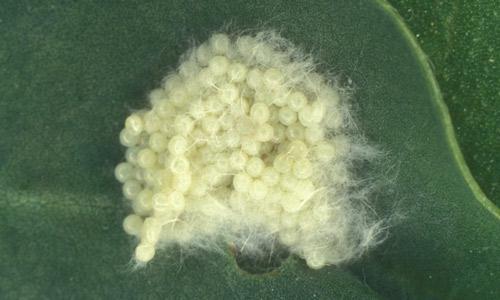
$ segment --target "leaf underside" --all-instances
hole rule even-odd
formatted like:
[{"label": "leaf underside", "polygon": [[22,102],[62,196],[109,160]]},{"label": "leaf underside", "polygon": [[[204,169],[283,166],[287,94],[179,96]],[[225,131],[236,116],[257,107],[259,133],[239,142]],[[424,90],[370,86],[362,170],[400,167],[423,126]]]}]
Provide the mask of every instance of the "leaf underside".
[{"label": "leaf underside", "polygon": [[[500,224],[494,210],[487,210],[465,178],[449,134],[448,117],[423,56],[390,8],[375,1],[272,1],[128,1],[124,3],[92,0],[69,3],[3,1],[0,5],[0,183],[0,298],[112,298],[233,299],[246,298],[279,299],[344,298],[368,299],[379,298],[412,299],[471,298],[492,299],[500,297],[496,279],[500,270]],[[174,249],[159,256],[145,269],[131,271],[130,259],[133,242],[122,232],[121,223],[128,210],[121,197],[120,185],[114,180],[112,170],[124,155],[116,136],[130,110],[146,106],[145,96],[177,62],[179,57],[194,41],[202,41],[228,24],[234,30],[273,28],[317,57],[321,68],[351,79],[356,88],[355,99],[359,125],[370,141],[381,146],[388,154],[387,174],[397,174],[395,186],[381,192],[374,200],[377,207],[389,210],[396,206],[402,218],[391,230],[387,241],[361,261],[346,267],[329,267],[316,271],[308,269],[302,261],[292,256],[287,259],[279,270],[265,275],[251,275],[239,270],[233,256],[204,253],[187,254]]]}]

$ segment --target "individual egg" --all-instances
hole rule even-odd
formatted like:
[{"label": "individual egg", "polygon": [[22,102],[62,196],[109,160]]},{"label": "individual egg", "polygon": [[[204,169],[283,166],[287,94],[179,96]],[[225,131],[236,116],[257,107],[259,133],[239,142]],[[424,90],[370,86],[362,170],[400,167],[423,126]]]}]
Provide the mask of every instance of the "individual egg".
[{"label": "individual egg", "polygon": [[233,186],[236,191],[242,193],[247,193],[251,187],[252,185],[253,180],[252,179],[247,173],[242,172],[237,174],[236,174],[233,179]]},{"label": "individual egg", "polygon": [[240,147],[240,135],[234,130],[229,130],[223,135],[222,140],[223,138],[223,142],[229,149],[233,149],[238,147],[239,145]]},{"label": "individual egg", "polygon": [[314,154],[317,159],[321,162],[325,163],[329,162],[334,158],[336,154],[336,150],[334,146],[330,143],[324,141],[318,144],[314,147]]},{"label": "individual egg", "polygon": [[292,162],[290,158],[285,154],[280,154],[275,157],[273,164],[274,169],[280,173],[285,174],[289,173],[292,167]]},{"label": "individual egg", "polygon": [[264,72],[263,77],[265,85],[269,88],[276,88],[282,85],[282,83],[284,79],[283,73],[278,69],[274,68],[269,68]]},{"label": "individual egg", "polygon": [[192,118],[187,115],[183,114],[184,115],[179,115],[175,117],[174,124],[174,128],[177,134],[184,136],[188,136],[192,131],[194,128],[194,122]]},{"label": "individual egg", "polygon": [[165,101],[167,97],[167,94],[165,90],[160,88],[159,89],[155,89],[150,92],[148,96],[149,101],[154,108],[156,106],[159,105],[157,104]]},{"label": "individual egg", "polygon": [[313,109],[310,105],[306,105],[299,111],[298,116],[299,122],[305,127],[309,127],[318,123],[314,117],[313,110]]},{"label": "individual egg", "polygon": [[280,178],[280,187],[283,191],[294,192],[299,182],[299,181],[293,174],[287,173],[288,174],[283,174]]},{"label": "individual egg", "polygon": [[188,93],[184,86],[179,86],[170,91],[169,96],[170,101],[173,105],[174,106],[180,108],[184,107],[188,101]]},{"label": "individual egg", "polygon": [[141,148],[137,147],[128,147],[125,153],[125,157],[127,162],[133,165],[137,165],[137,155]]},{"label": "individual egg", "polygon": [[171,157],[168,161],[168,166],[170,171],[174,174],[181,174],[189,172],[190,168],[190,163],[188,159],[184,156],[180,155],[181,156],[175,156]]},{"label": "individual egg", "polygon": [[125,232],[130,235],[139,236],[140,234],[143,222],[143,219],[139,216],[135,214],[130,214],[124,219],[123,223],[123,227]]},{"label": "individual egg", "polygon": [[197,198],[206,196],[209,190],[209,186],[206,182],[202,180],[201,176],[198,175],[193,177],[193,181],[190,187],[189,191],[189,195],[193,197],[197,197]]},{"label": "individual egg", "polygon": [[246,116],[249,110],[249,106],[248,101],[245,97],[239,97],[230,107],[230,113],[235,117],[239,117]]},{"label": "individual egg", "polygon": [[255,126],[251,119],[245,116],[244,117],[238,118],[236,124],[236,128],[235,128],[241,136],[248,136],[253,134],[255,130]]},{"label": "individual egg", "polygon": [[215,159],[225,150],[226,145],[224,141],[219,134],[213,137],[215,138],[213,138],[208,140],[207,145],[210,147]]},{"label": "individual egg", "polygon": [[276,170],[275,168],[271,167],[265,167],[261,174],[261,179],[266,185],[271,186],[275,186],[280,180],[280,175]]},{"label": "individual egg", "polygon": [[212,52],[215,54],[219,55],[223,55],[227,54],[230,48],[231,41],[230,40],[227,34],[219,33],[211,36],[209,40],[209,44]]},{"label": "individual egg", "polygon": [[267,196],[268,188],[266,184],[260,180],[257,179],[252,182],[249,192],[250,197],[258,201],[262,200]]},{"label": "individual egg", "polygon": [[274,136],[274,127],[267,123],[265,123],[258,126],[255,133],[255,139],[260,142],[267,142],[272,140]]},{"label": "individual egg", "polygon": [[256,46],[257,42],[254,38],[248,35],[247,35],[237,38],[236,43],[236,47],[241,56],[242,56],[248,60],[251,59],[254,54],[254,50]]},{"label": "individual egg", "polygon": [[182,63],[179,67],[179,74],[187,80],[191,78],[199,72],[200,67],[196,61],[191,59]]},{"label": "individual egg", "polygon": [[287,192],[280,202],[285,212],[291,213],[295,213],[299,212],[302,208],[302,200],[301,200],[292,193],[291,192]]},{"label": "individual egg", "polygon": [[157,131],[159,131],[162,122],[159,116],[153,111],[149,111],[144,114],[144,127],[145,131],[149,134],[151,134]]},{"label": "individual egg", "polygon": [[131,134],[137,136],[142,132],[144,128],[144,124],[143,120],[141,116],[135,113],[127,117],[127,118],[125,122],[125,128],[130,131]]},{"label": "individual egg", "polygon": [[225,83],[219,87],[219,97],[221,102],[227,104],[232,104],[239,98],[240,92],[239,90],[234,84],[230,83]]},{"label": "individual egg", "polygon": [[183,136],[177,135],[173,137],[172,138],[168,144],[168,149],[171,154],[175,156],[178,156],[183,154],[187,151],[187,147],[188,147],[187,141]]},{"label": "individual egg", "polygon": [[225,106],[225,105],[217,94],[210,94],[206,99],[204,103],[205,109],[209,114],[216,116],[220,115],[223,110],[224,110]]},{"label": "individual egg", "polygon": [[272,94],[268,91],[264,89],[259,89],[254,92],[253,97],[254,103],[260,103],[258,102],[265,104],[269,106],[272,105]]},{"label": "individual egg", "polygon": [[206,66],[208,65],[210,60],[213,56],[213,53],[210,48],[207,44],[202,44],[196,49],[195,54],[196,58],[200,66]]},{"label": "individual egg", "polygon": [[296,122],[297,118],[297,116],[296,112],[290,109],[289,107],[285,106],[286,107],[282,107],[279,111],[279,120],[283,125],[288,126],[289,126]]},{"label": "individual egg", "polygon": [[253,68],[248,72],[246,82],[248,86],[249,87],[254,90],[256,90],[260,88],[262,84],[262,79],[263,75],[261,71],[257,68]]},{"label": "individual egg", "polygon": [[168,210],[169,206],[168,204],[169,202],[168,194],[167,194],[164,192],[160,192],[155,194],[154,194],[152,198],[153,206],[153,210],[154,208],[155,212],[164,212]]},{"label": "individual egg", "polygon": [[228,74],[230,82],[239,83],[243,82],[246,78],[248,70],[246,66],[240,63],[234,63],[229,66]]},{"label": "individual egg", "polygon": [[169,91],[170,92],[176,88],[182,86],[183,82],[182,78],[177,74],[171,74],[167,76],[166,76],[163,81],[163,89],[168,96]]},{"label": "individual egg", "polygon": [[230,156],[229,158],[230,166],[235,170],[243,170],[247,164],[248,159],[248,155],[245,152],[241,151],[233,151]]},{"label": "individual egg", "polygon": [[294,140],[289,143],[289,144],[285,145],[286,149],[286,153],[292,158],[297,159],[305,158],[308,154],[309,150],[308,148],[302,140]]},{"label": "individual egg", "polygon": [[254,56],[257,63],[266,66],[272,63],[273,58],[275,57],[272,46],[262,42],[257,45],[257,46],[254,51],[255,52]]},{"label": "individual egg", "polygon": [[310,177],[312,175],[313,171],[313,167],[311,163],[308,159],[303,158],[294,162],[293,169],[293,173],[297,178],[302,179],[306,179]]},{"label": "individual egg", "polygon": [[321,141],[325,138],[323,128],[317,125],[316,126],[310,127],[306,127],[304,131],[304,138],[307,143],[311,145],[315,145]]},{"label": "individual egg", "polygon": [[255,178],[260,176],[265,166],[264,162],[258,157],[251,157],[246,164],[245,169],[248,175],[249,175]]},{"label": "individual egg", "polygon": [[263,103],[256,103],[252,105],[250,112],[250,117],[252,121],[258,124],[262,124],[266,123],[269,119],[270,115],[269,109],[267,105]]},{"label": "individual egg", "polygon": [[313,119],[315,123],[319,123],[322,121],[325,114],[326,108],[326,106],[324,102],[320,100],[317,100],[311,103],[312,112],[311,110],[312,115],[312,119]]},{"label": "individual egg", "polygon": [[207,89],[207,90],[212,89],[216,87],[216,79],[214,75],[208,67],[200,70],[196,79],[202,88]]},{"label": "individual egg", "polygon": [[303,93],[299,91],[294,91],[296,92],[291,93],[288,98],[288,107],[292,110],[296,112],[300,112],[301,110],[307,103],[308,102],[306,97]]},{"label": "individual egg", "polygon": [[218,122],[219,120],[221,130],[226,131],[231,131],[235,126],[235,119],[233,115],[232,115],[226,111],[224,111],[218,119]]},{"label": "individual egg", "polygon": [[148,243],[141,243],[136,247],[135,252],[135,258],[137,262],[142,263],[146,263],[150,261],[154,256],[155,254],[155,250],[154,246]]},{"label": "individual egg", "polygon": [[153,245],[157,243],[159,239],[161,231],[162,226],[158,219],[154,217],[147,217],[144,221],[141,230],[141,242],[145,242]]},{"label": "individual egg", "polygon": [[172,103],[172,102],[164,100],[158,103],[153,107],[153,111],[161,118],[163,119],[167,119],[173,117],[176,113],[176,108]]},{"label": "individual egg", "polygon": [[148,144],[149,144],[150,149],[157,153],[159,153],[163,151],[167,148],[168,144],[168,141],[164,134],[159,132],[154,132],[149,138]]},{"label": "individual egg", "polygon": [[185,198],[183,194],[181,192],[177,191],[174,191],[168,195],[168,203],[172,210],[176,212],[181,212],[184,210],[185,206]]},{"label": "individual egg", "polygon": [[119,182],[124,183],[126,180],[131,179],[135,177],[136,170],[134,166],[130,163],[126,162],[122,162],[116,166],[115,171],[114,170],[115,177]]},{"label": "individual egg", "polygon": [[145,168],[151,168],[156,164],[157,160],[157,156],[155,152],[152,149],[148,148],[142,148],[138,153],[137,158],[137,162],[140,167]]},{"label": "individual egg", "polygon": [[162,189],[166,188],[170,188],[171,182],[172,182],[171,178],[172,176],[171,172],[167,169],[159,168],[161,169],[154,170],[153,175],[153,181],[151,185],[151,188],[158,188]]},{"label": "individual egg", "polygon": [[201,120],[201,125],[203,129],[207,134],[212,135],[216,134],[219,130],[220,129],[220,125],[219,120],[214,116],[210,115],[208,116],[207,116]]},{"label": "individual egg", "polygon": [[255,156],[259,154],[260,148],[260,142],[250,138],[243,138],[241,142],[241,149],[246,153],[251,156]]},{"label": "individual egg", "polygon": [[141,216],[146,215],[149,213],[153,206],[152,201],[153,193],[149,188],[145,188],[138,193],[135,200],[132,202],[132,206],[135,212]]},{"label": "individual egg", "polygon": [[123,129],[120,133],[120,135],[119,137],[121,145],[125,146],[126,147],[131,147],[135,146],[139,143],[140,139],[140,137],[136,135],[134,135],[131,131],[127,129]]},{"label": "individual egg", "polygon": [[288,126],[285,133],[287,138],[290,140],[303,140],[304,138],[304,127],[299,123],[296,122],[289,126]]},{"label": "individual egg", "polygon": [[158,168],[157,170],[156,166],[155,168],[142,168],[138,174],[140,173],[141,174],[140,177],[138,175],[137,179],[143,182],[147,186],[151,186],[156,185]]},{"label": "individual egg", "polygon": [[276,186],[269,187],[268,189],[267,202],[275,204],[280,205],[282,198],[286,196],[285,194],[278,185],[274,185]]},{"label": "individual egg", "polygon": [[195,120],[199,120],[203,118],[207,113],[203,101],[199,100],[195,100],[189,104],[189,108],[188,112],[191,117]]},{"label": "individual egg", "polygon": [[277,144],[280,144],[284,142],[286,137],[286,127],[281,124],[277,124],[273,126],[273,133],[274,133],[272,141]]},{"label": "individual egg", "polygon": [[[266,164],[271,164],[272,160],[274,157],[275,144],[271,141],[267,142],[261,142],[260,145],[260,151],[261,157]],[[256,134],[256,138],[257,140],[257,136]]]},{"label": "individual egg", "polygon": [[216,159],[214,165],[218,171],[222,174],[224,174],[230,172],[231,168],[231,164],[229,160],[230,156],[229,156],[225,153],[220,153],[216,155]]},{"label": "individual egg", "polygon": [[172,185],[174,189],[180,192],[185,193],[188,191],[191,185],[192,181],[192,176],[191,172],[183,172],[185,173],[176,174],[176,175],[172,177]]},{"label": "individual egg", "polygon": [[122,190],[123,194],[127,199],[132,200],[137,196],[142,189],[142,188],[141,184],[136,180],[134,179],[130,179],[125,181],[122,187]]},{"label": "individual egg", "polygon": [[315,269],[320,269],[326,265],[326,261],[325,258],[321,252],[317,251],[309,251],[304,255],[307,264],[310,268]]},{"label": "individual egg", "polygon": [[274,104],[276,106],[281,108],[282,107],[286,106],[288,103],[288,93],[275,93],[272,98],[272,104]]},{"label": "individual egg", "polygon": [[162,122],[159,133],[160,132],[165,138],[169,139],[175,135],[176,133],[173,124],[173,122]]},{"label": "individual egg", "polygon": [[213,75],[218,76],[224,75],[228,70],[229,64],[227,57],[218,55],[210,59],[209,63],[208,68]]}]

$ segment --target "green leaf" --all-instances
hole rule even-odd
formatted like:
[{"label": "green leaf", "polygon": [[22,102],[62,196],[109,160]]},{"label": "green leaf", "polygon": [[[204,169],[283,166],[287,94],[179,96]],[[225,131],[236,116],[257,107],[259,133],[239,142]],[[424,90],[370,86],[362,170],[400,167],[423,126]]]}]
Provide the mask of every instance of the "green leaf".
[{"label": "green leaf", "polygon": [[500,75],[499,67],[500,59],[500,2],[479,0],[461,1],[443,1],[391,0],[391,2],[403,16],[430,60],[443,93],[444,100],[449,107],[459,143],[472,173],[487,196],[498,206],[500,202],[500,141]]},{"label": "green leaf", "polygon": [[[126,1],[82,1],[71,3],[51,1],[25,3],[11,0],[0,3],[0,222],[0,298],[12,299],[49,298],[161,298],[184,299],[256,298],[271,299],[351,298],[358,299],[389,298],[427,299],[431,298],[492,299],[500,297],[498,285],[500,232],[499,210],[484,196],[471,176],[456,143],[449,116],[425,57],[398,15],[382,1],[226,1]],[[388,240],[363,260],[347,268],[328,267],[318,271],[310,270],[297,258],[289,258],[279,270],[265,275],[249,275],[238,269],[233,256],[201,252],[189,255],[173,250],[158,257],[145,269],[132,272],[129,263],[133,242],[122,232],[121,223],[127,211],[112,170],[124,155],[116,137],[130,109],[145,106],[145,96],[176,63],[178,58],[190,45],[190,39],[201,41],[228,23],[236,30],[260,27],[281,29],[284,36],[314,53],[320,60],[324,69],[343,74],[356,84],[356,101],[359,105],[360,126],[370,140],[386,149],[398,173],[395,185],[377,199],[379,207],[397,206],[405,218],[391,229]]]}]

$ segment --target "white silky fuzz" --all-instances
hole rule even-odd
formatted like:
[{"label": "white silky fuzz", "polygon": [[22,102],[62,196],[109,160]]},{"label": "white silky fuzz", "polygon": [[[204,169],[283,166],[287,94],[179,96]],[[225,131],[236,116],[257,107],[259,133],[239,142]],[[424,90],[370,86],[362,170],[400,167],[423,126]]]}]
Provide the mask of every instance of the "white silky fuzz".
[{"label": "white silky fuzz", "polygon": [[175,244],[185,248],[220,249],[220,243],[231,243],[250,255],[257,255],[277,240],[315,269],[328,265],[336,265],[357,258],[381,240],[382,222],[371,217],[368,207],[368,187],[362,185],[364,181],[354,177],[352,166],[358,161],[370,159],[375,151],[365,144],[348,114],[348,93],[334,80],[329,80],[316,72],[312,59],[274,32],[261,32],[256,34],[239,36],[218,33],[202,44],[184,54],[177,71],[167,76],[162,87],[149,93],[151,108],[132,113],[126,120],[120,141],[127,149],[126,161],[116,167],[115,176],[123,185],[123,192],[134,211],[123,223],[126,233],[139,237],[140,241],[135,251],[135,261],[145,263],[152,259],[159,248]]}]

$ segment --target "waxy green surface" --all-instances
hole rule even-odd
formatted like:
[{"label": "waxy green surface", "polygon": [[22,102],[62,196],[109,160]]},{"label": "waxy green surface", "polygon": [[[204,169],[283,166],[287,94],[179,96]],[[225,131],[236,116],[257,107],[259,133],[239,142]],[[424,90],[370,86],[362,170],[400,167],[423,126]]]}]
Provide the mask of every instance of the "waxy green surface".
[{"label": "waxy green surface", "polygon": [[[500,271],[500,230],[499,211],[482,193],[468,171],[455,140],[449,116],[427,61],[410,33],[393,10],[382,1],[239,1],[82,1],[77,3],[54,1],[3,1],[0,5],[0,239],[0,299],[100,299],[104,298],[165,299],[372,299],[383,298],[406,299],[494,299],[500,297],[498,278]],[[118,141],[118,133],[131,109],[145,106],[148,91],[159,84],[162,77],[176,66],[178,58],[191,44],[191,40],[202,41],[228,23],[235,30],[254,28],[277,28],[288,39],[314,53],[321,63],[321,69],[338,73],[354,82],[359,125],[369,139],[387,152],[390,175],[396,177],[395,184],[380,192],[374,201],[379,208],[398,208],[399,222],[392,227],[387,241],[356,264],[342,268],[329,267],[316,271],[308,269],[303,261],[292,257],[279,269],[268,275],[250,276],[237,268],[233,257],[200,252],[192,256],[173,249],[160,255],[146,268],[132,273],[129,262],[134,244],[121,229],[121,222],[129,210],[122,199],[119,183],[113,179],[113,168],[124,156]]]},{"label": "waxy green surface", "polygon": [[500,60],[500,2],[487,0],[450,1],[389,0],[399,11],[416,37],[423,50],[427,55],[441,89],[445,101],[449,108],[457,138],[466,161],[474,177],[491,201],[500,207]]}]

